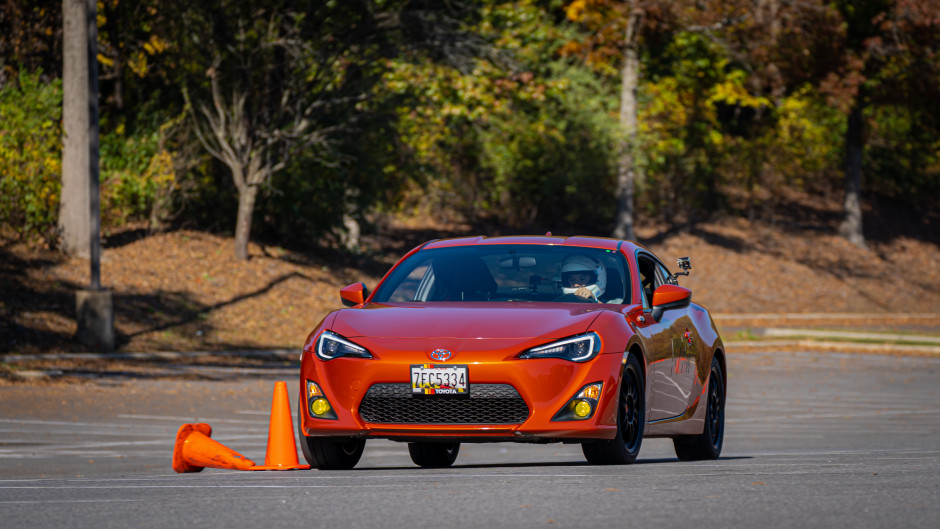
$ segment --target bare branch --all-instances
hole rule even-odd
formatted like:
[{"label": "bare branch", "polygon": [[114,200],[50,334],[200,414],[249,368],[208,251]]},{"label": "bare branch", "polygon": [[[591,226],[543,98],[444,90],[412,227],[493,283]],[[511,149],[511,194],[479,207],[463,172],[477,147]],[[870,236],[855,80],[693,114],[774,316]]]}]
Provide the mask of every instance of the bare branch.
[{"label": "bare branch", "polygon": [[196,115],[191,102],[187,87],[183,87],[183,92],[186,109],[192,117],[193,128],[200,142],[213,157],[222,160],[223,156],[208,139],[203,130],[202,125]]}]

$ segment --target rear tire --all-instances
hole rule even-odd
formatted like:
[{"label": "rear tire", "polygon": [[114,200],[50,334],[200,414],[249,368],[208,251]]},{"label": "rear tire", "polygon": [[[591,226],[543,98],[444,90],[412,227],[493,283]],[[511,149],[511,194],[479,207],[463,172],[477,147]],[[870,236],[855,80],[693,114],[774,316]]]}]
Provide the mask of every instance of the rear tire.
[{"label": "rear tire", "polygon": [[641,366],[636,356],[630,355],[622,375],[619,395],[616,437],[610,440],[586,442],[582,444],[582,450],[588,462],[599,465],[622,464],[632,464],[638,455],[642,443],[645,424],[645,386]]},{"label": "rear tire", "polygon": [[699,435],[678,437],[673,439],[675,451],[678,458],[683,461],[710,460],[718,459],[722,450],[724,428],[725,410],[725,390],[720,365],[717,359],[713,358],[708,384],[706,416],[703,433]]},{"label": "rear tire", "polygon": [[461,443],[412,442],[414,443],[408,443],[409,452],[412,460],[416,465],[426,468],[444,468],[452,466],[457,457]]},{"label": "rear tire", "polygon": [[339,439],[312,437],[307,437],[303,432],[301,416],[302,418],[304,411],[301,404],[298,411],[298,432],[302,452],[307,462],[313,468],[324,470],[347,470],[353,468],[359,461],[363,452],[365,444],[365,439]]}]

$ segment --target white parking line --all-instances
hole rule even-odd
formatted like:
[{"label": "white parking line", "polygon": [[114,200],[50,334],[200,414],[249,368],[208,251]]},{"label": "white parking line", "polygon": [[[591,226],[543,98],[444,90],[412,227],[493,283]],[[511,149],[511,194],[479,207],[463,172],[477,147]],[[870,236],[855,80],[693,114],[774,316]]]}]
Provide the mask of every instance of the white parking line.
[{"label": "white parking line", "polygon": [[224,418],[209,418],[201,417],[197,420],[192,417],[155,416],[151,415],[142,415],[120,414],[117,418],[147,420],[164,420],[178,422],[181,424],[195,422],[220,423],[243,424],[251,424],[260,425],[264,423],[256,420],[222,419]]}]

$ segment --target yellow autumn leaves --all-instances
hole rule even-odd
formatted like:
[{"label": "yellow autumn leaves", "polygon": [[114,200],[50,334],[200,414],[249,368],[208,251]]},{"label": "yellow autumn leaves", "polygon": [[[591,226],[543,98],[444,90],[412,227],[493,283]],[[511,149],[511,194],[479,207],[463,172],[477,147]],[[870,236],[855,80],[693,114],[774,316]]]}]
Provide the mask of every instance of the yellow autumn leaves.
[{"label": "yellow autumn leaves", "polygon": [[[18,76],[0,88],[0,175],[0,222],[10,226],[26,239],[48,239],[54,236],[54,229],[57,219],[61,188],[62,131],[61,120],[62,89],[60,80],[45,82],[42,73],[20,72]],[[167,127],[151,132],[143,132],[135,136],[126,136],[121,126],[116,131],[102,137],[101,197],[102,217],[106,224],[118,224],[135,220],[159,220],[154,208],[164,207],[177,183],[173,154],[161,144]]]}]

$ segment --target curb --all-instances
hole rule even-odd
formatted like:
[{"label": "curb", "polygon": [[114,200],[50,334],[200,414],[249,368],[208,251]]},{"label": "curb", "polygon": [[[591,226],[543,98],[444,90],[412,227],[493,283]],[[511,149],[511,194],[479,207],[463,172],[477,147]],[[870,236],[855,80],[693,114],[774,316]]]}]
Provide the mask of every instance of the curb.
[{"label": "curb", "polygon": [[275,349],[269,350],[222,351],[168,352],[140,353],[61,353],[39,354],[22,354],[0,355],[0,363],[10,363],[40,360],[137,360],[158,361],[175,360],[213,356],[228,356],[250,358],[271,358],[279,360],[299,360],[300,351],[291,349]]},{"label": "curb", "polygon": [[[233,376],[291,375],[299,368],[299,351],[291,349],[266,350],[171,352],[137,353],[65,353],[0,355],[0,366],[42,360],[96,360],[100,361],[131,360],[168,363],[155,368],[154,375],[161,376],[197,375],[212,378],[225,378]],[[17,370],[5,374],[0,371],[0,378],[9,378],[22,381],[38,381],[66,376],[94,379],[125,378],[133,378],[140,376],[132,372],[117,371],[113,372],[101,372],[90,370],[49,367]],[[176,361],[210,356],[223,356],[245,358],[258,358],[295,364],[290,367],[273,367],[192,365],[184,363],[172,363]]]},{"label": "curb", "polygon": [[877,354],[928,357],[940,357],[940,346],[934,346],[899,344],[876,344],[852,342],[832,342],[817,340],[769,340],[765,341],[754,341],[724,342],[729,353],[770,352],[784,350],[791,351],[795,350],[815,352],[831,352],[865,354]]},{"label": "curb", "polygon": [[755,329],[754,333],[762,336],[779,338],[804,339],[811,340],[817,338],[827,339],[866,340],[876,343],[893,343],[916,342],[910,345],[932,346],[935,344],[940,347],[940,336],[934,335],[912,334],[901,334],[869,332],[823,330],[792,328],[772,328]]},{"label": "curb", "polygon": [[908,319],[921,320],[940,320],[940,313],[722,313],[714,312],[710,315],[717,320],[723,319],[746,320],[750,319],[761,320],[771,319],[792,320],[804,320],[863,319],[904,320]]}]

